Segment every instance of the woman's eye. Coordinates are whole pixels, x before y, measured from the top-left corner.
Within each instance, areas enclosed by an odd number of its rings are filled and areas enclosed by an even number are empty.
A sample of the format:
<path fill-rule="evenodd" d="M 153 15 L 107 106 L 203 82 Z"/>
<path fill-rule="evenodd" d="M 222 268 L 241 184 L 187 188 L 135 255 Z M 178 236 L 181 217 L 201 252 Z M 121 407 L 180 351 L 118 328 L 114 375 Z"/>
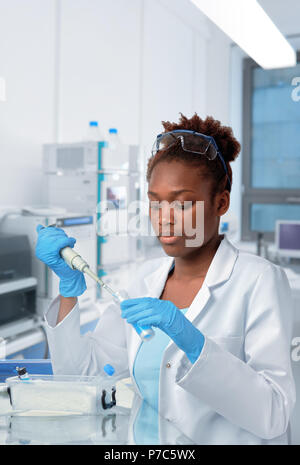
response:
<path fill-rule="evenodd" d="M 184 210 L 185 209 L 185 205 L 182 203 L 183 204 L 179 203 L 181 204 L 177 204 L 176 203 L 175 208 L 179 210 Z"/>
<path fill-rule="evenodd" d="M 186 210 L 190 208 L 194 205 L 194 202 L 192 201 L 187 201 L 183 202 L 180 202 L 170 203 L 169 207 L 171 208 L 169 209 L 174 209 L 179 211 L 184 210 Z M 150 203 L 150 207 L 151 211 L 157 211 L 161 209 L 162 207 L 162 205 L 158 202 L 154 202 L 152 203 L 154 204 Z"/>
<path fill-rule="evenodd" d="M 150 208 L 151 210 L 155 210 L 155 211 L 160 209 L 160 206 L 155 204 L 151 205 L 153 204 L 150 204 Z"/>
<path fill-rule="evenodd" d="M 192 207 L 193 203 L 194 202 L 188 201 L 187 202 L 181 203 L 176 204 L 175 208 L 179 210 L 186 210 Z"/>

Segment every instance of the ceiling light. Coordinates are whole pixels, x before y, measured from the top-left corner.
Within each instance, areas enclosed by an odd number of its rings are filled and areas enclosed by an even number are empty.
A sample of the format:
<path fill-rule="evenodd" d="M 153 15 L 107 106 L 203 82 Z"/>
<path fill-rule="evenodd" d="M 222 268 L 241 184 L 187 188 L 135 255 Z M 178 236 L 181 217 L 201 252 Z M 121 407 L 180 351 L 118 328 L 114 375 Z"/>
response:
<path fill-rule="evenodd" d="M 268 69 L 291 67 L 296 65 L 296 55 L 295 51 L 256 0 L 191 0 L 202 12 L 224 32 L 242 49 L 263 68 Z"/>

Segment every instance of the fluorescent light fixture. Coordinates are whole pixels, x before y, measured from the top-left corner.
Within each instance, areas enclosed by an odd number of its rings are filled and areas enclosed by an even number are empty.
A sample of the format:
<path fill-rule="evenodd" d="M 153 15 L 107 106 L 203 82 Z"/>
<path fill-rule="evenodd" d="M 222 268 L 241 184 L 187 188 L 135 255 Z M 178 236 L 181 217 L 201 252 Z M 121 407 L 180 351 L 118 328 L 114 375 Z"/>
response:
<path fill-rule="evenodd" d="M 295 51 L 256 0 L 191 0 L 193 4 L 197 7 L 241 48 L 264 69 L 270 69 L 288 67 L 296 66 L 296 53 Z"/>
<path fill-rule="evenodd" d="M 0 102 L 5 102 L 6 100 L 6 94 L 5 79 L 2 77 L 0 77 Z"/>

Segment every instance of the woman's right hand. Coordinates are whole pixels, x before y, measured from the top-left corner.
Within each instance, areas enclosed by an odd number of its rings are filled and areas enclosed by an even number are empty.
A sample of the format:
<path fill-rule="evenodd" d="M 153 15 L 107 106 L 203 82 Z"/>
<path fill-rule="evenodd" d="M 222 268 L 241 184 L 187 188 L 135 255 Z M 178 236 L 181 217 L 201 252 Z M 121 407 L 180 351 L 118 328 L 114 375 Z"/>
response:
<path fill-rule="evenodd" d="M 76 241 L 76 239 L 67 236 L 65 232 L 62 229 L 54 227 L 44 227 L 38 224 L 37 228 L 38 238 L 35 251 L 37 258 L 43 262 L 56 273 L 56 274 L 60 279 L 60 287 L 59 285 L 60 294 L 65 297 L 75 297 L 81 295 L 86 289 L 86 285 L 84 276 L 82 272 L 70 268 L 60 255 L 60 250 L 65 247 L 69 247 L 73 248 Z"/>

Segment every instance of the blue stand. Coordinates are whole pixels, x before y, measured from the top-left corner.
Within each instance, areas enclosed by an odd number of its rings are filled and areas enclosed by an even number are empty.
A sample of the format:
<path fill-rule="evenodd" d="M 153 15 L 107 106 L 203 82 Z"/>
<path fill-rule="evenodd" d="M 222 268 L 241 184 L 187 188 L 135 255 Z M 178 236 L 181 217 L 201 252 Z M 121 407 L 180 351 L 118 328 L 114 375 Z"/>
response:
<path fill-rule="evenodd" d="M 50 359 L 22 359 L 20 360 L 0 360 L 0 383 L 4 383 L 7 377 L 17 376 L 16 367 L 25 367 L 29 375 L 32 374 L 39 374 L 44 375 L 53 374 L 52 367 Z"/>

